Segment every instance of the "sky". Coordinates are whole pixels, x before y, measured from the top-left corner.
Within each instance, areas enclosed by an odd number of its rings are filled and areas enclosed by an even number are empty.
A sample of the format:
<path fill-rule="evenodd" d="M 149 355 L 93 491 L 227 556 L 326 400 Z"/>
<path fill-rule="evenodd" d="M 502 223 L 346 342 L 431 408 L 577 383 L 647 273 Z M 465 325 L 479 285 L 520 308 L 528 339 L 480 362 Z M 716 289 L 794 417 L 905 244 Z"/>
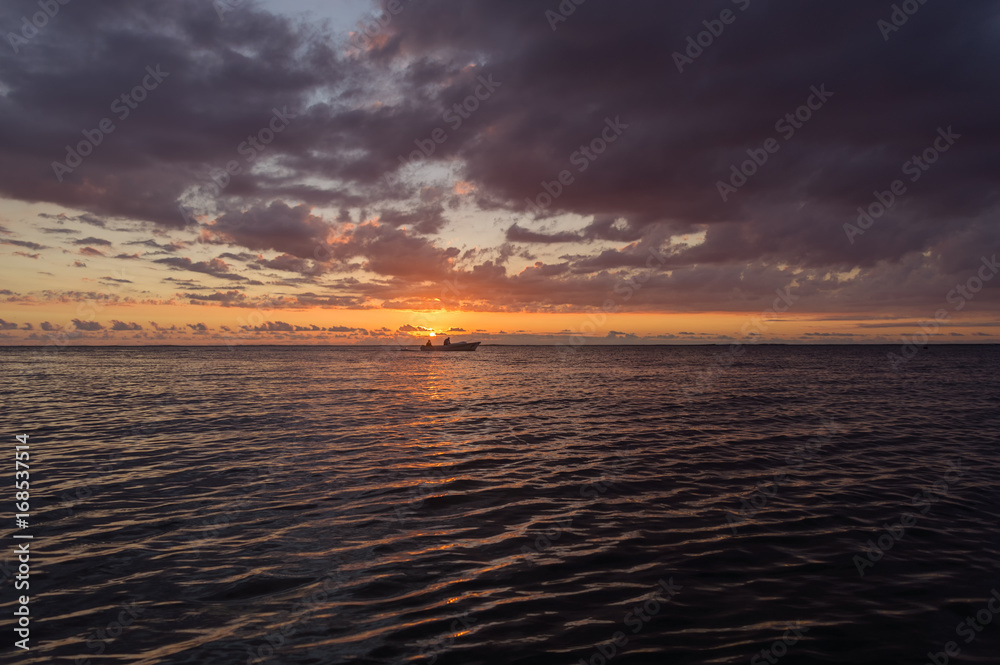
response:
<path fill-rule="evenodd" d="M 37 0 L 10 0 L 0 11 L 0 344 L 372 344 L 424 342 L 430 335 L 508 344 L 698 344 L 743 341 L 793 343 L 999 342 L 1000 158 L 1000 5 L 991 1 L 905 3 L 738 0 L 611 3 L 607 0 L 392 1 L 77 0 L 43 13 Z"/>

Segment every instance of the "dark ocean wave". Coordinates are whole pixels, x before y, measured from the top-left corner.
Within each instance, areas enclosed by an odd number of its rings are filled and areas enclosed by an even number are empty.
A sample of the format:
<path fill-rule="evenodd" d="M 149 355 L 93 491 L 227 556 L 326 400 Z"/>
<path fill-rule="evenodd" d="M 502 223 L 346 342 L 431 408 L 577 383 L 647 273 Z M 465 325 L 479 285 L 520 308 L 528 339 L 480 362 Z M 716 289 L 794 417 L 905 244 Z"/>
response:
<path fill-rule="evenodd" d="M 64 349 L 45 362 L 23 349 L 0 349 L 11 451 L 17 433 L 31 434 L 33 648 L 16 662 L 241 663 L 690 663 L 788 663 L 924 663 L 954 641 L 963 663 L 1000 663 L 1000 619 L 960 630 L 969 617 L 986 618 L 992 592 L 1000 587 L 1000 408 L 1000 348 L 934 347 L 894 373 L 882 347 L 755 347 L 733 364 L 719 363 L 724 347 L 582 348 L 567 357 L 549 348 L 489 347 L 455 357 L 363 349 L 273 347 L 225 349 Z M 12 586 L 10 547 L 0 574 Z M 11 617 L 14 605 L 6 594 L 0 611 Z"/>

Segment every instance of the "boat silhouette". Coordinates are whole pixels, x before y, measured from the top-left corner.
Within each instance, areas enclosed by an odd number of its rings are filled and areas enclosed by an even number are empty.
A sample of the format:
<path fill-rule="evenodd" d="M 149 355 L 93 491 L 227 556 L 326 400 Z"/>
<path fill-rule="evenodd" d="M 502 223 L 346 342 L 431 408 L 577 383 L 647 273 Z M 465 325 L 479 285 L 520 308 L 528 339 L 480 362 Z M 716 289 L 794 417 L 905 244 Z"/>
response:
<path fill-rule="evenodd" d="M 461 342 L 452 344 L 449 337 L 442 346 L 432 346 L 429 339 L 426 345 L 419 347 L 424 351 L 450 352 L 465 351 L 474 351 L 482 342 Z"/>

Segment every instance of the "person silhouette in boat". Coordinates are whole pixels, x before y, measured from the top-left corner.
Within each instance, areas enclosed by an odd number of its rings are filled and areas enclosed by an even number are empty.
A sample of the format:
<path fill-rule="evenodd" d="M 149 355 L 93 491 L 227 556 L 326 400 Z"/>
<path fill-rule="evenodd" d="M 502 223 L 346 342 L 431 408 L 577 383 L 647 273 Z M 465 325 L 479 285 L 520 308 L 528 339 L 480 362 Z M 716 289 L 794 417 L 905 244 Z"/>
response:
<path fill-rule="evenodd" d="M 428 340 L 425 346 L 427 347 L 431 347 L 432 345 L 430 340 L 428 338 Z"/>
<path fill-rule="evenodd" d="M 450 339 L 450 337 L 449 337 L 445 339 L 443 344 L 445 345 L 449 345 L 451 344 Z"/>

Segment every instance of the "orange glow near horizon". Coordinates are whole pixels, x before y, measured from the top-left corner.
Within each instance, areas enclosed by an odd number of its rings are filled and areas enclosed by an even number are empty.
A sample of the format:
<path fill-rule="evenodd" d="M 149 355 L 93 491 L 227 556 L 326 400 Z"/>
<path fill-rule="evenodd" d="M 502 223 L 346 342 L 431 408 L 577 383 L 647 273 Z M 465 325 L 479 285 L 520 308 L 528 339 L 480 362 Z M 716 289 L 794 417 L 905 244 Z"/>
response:
<path fill-rule="evenodd" d="M 4 330 L 0 344 L 45 344 L 57 339 L 70 344 L 346 344 L 418 343 L 422 340 L 448 335 L 457 340 L 518 344 L 567 344 L 582 337 L 593 343 L 642 343 L 651 344 L 722 343 L 750 339 L 789 343 L 822 342 L 897 343 L 902 335 L 920 333 L 919 322 L 853 319 L 831 315 L 798 315 L 764 320 L 759 313 L 708 312 L 702 313 L 623 313 L 579 312 L 557 313 L 390 310 L 381 308 L 359 309 L 258 309 L 180 304 L 101 304 L 93 301 L 65 302 L 8 303 L 4 318 L 20 328 Z M 978 328 L 975 316 L 939 331 L 933 342 L 997 342 L 988 326 Z"/>

